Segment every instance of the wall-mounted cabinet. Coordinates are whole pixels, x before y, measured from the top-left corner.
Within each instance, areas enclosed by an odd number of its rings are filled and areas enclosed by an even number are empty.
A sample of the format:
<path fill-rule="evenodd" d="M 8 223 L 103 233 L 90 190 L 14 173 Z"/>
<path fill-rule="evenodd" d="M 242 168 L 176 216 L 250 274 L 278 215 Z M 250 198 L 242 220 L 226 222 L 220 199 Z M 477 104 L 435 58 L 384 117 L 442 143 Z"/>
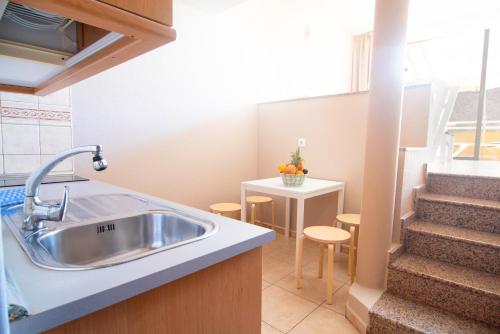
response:
<path fill-rule="evenodd" d="M 0 0 L 0 90 L 43 95 L 53 92 L 82 80 L 174 40 L 177 35 L 172 27 L 172 0 L 64 0 L 20 0 L 10 1 Z"/>

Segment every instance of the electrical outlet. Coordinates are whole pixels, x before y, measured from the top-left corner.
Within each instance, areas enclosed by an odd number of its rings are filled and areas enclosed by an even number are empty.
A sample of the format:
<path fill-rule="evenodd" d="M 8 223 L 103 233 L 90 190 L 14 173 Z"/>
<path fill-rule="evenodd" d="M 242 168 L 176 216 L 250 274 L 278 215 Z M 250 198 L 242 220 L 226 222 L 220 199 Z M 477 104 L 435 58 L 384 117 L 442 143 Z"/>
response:
<path fill-rule="evenodd" d="M 298 141 L 298 147 L 302 148 L 306 146 L 306 139 L 304 138 L 299 138 Z"/>

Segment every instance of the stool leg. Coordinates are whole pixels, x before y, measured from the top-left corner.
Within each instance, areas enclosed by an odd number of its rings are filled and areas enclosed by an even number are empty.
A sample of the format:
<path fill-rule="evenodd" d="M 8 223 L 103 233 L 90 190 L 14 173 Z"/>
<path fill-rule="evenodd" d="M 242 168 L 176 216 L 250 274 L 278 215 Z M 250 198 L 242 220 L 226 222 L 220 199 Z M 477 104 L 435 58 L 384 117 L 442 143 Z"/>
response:
<path fill-rule="evenodd" d="M 303 245 L 304 240 L 305 236 L 304 235 L 300 235 L 298 240 L 299 242 L 299 250 L 298 255 L 296 260 L 297 262 L 298 267 L 298 271 L 296 277 L 296 287 L 298 290 L 301 286 L 301 281 L 302 265 Z"/>
<path fill-rule="evenodd" d="M 255 204 L 252 204 L 251 207 L 251 224 L 255 224 Z"/>
<path fill-rule="evenodd" d="M 275 227 L 275 204 L 273 200 L 271 203 L 271 218 L 272 228 L 274 231 Z"/>
<path fill-rule="evenodd" d="M 352 225 L 350 228 L 351 237 L 349 243 L 349 247 L 348 268 L 348 273 L 350 277 L 350 281 L 351 285 L 354 281 L 355 271 L 355 242 L 355 229 Z"/>
<path fill-rule="evenodd" d="M 322 278 L 323 276 L 323 272 L 324 254 L 324 246 L 321 242 L 319 245 L 319 255 L 318 272 L 318 278 Z"/>
<path fill-rule="evenodd" d="M 328 257 L 327 259 L 328 263 L 327 284 L 327 304 L 332 304 L 333 294 L 333 283 L 334 261 L 334 245 L 332 244 L 328 244 Z"/>

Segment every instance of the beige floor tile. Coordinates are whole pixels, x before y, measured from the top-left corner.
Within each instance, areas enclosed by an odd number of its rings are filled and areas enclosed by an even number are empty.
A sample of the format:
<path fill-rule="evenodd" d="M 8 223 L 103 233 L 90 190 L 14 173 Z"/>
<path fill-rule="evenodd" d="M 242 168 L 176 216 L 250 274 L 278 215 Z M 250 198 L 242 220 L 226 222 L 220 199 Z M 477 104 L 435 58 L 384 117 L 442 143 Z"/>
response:
<path fill-rule="evenodd" d="M 326 300 L 327 282 L 326 271 L 325 271 L 322 279 L 317 278 L 317 264 L 313 265 L 310 265 L 303 268 L 301 283 L 301 288 L 297 290 L 295 276 L 293 273 L 275 283 L 276 285 L 285 289 L 297 295 L 307 299 L 319 305 Z M 344 285 L 344 282 L 336 281 L 334 279 L 334 293 Z"/>
<path fill-rule="evenodd" d="M 262 280 L 262 290 L 263 290 L 270 286 L 272 284 L 264 280 Z"/>
<path fill-rule="evenodd" d="M 282 332 L 276 329 L 264 322 L 262 322 L 261 330 L 261 334 L 282 334 Z"/>
<path fill-rule="evenodd" d="M 264 258 L 262 265 L 262 278 L 266 281 L 272 284 L 292 273 L 294 270 L 294 264 L 287 262 L 278 260 L 271 258 Z"/>
<path fill-rule="evenodd" d="M 292 251 L 285 251 L 281 252 L 274 252 L 269 254 L 263 255 L 263 259 L 266 260 L 283 262 L 294 265 L 295 263 L 295 251 L 291 252 Z M 304 249 L 303 254 L 303 264 L 306 265 L 312 263 L 312 262 L 317 263 L 318 259 L 318 252 L 313 252 L 309 250 Z"/>
<path fill-rule="evenodd" d="M 342 315 L 345 315 L 345 307 L 347 300 L 349 292 L 350 284 L 346 284 L 336 291 L 333 296 L 333 301 L 331 305 L 326 304 L 326 302 L 320 306 L 325 307 L 338 313 Z"/>
<path fill-rule="evenodd" d="M 309 301 L 283 289 L 275 286 L 271 286 L 264 290 L 263 289 L 262 302 L 262 320 L 283 332 L 286 333 L 317 307 L 317 305 Z"/>
<path fill-rule="evenodd" d="M 343 316 L 337 313 L 322 307 L 320 307 L 313 312 L 288 333 L 293 334 L 359 334 L 348 320 Z"/>

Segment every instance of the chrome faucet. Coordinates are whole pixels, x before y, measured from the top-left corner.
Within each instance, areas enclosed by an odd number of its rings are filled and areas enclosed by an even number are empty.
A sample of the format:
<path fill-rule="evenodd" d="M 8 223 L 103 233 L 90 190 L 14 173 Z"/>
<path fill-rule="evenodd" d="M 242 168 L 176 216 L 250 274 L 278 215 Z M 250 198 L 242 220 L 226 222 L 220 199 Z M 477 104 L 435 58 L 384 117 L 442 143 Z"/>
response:
<path fill-rule="evenodd" d="M 38 167 L 31 175 L 26 182 L 25 190 L 24 209 L 24 214 L 23 229 L 28 230 L 35 231 L 43 228 L 43 221 L 62 221 L 64 218 L 69 198 L 69 191 L 67 186 L 65 186 L 63 197 L 60 203 L 56 205 L 42 202 L 38 196 L 39 187 L 44 177 L 59 163 L 69 157 L 82 153 L 88 152 L 93 153 L 93 168 L 97 171 L 101 171 L 107 168 L 107 163 L 102 156 L 102 145 L 94 145 L 92 146 L 83 146 L 70 149 L 56 155 L 50 160 Z"/>

